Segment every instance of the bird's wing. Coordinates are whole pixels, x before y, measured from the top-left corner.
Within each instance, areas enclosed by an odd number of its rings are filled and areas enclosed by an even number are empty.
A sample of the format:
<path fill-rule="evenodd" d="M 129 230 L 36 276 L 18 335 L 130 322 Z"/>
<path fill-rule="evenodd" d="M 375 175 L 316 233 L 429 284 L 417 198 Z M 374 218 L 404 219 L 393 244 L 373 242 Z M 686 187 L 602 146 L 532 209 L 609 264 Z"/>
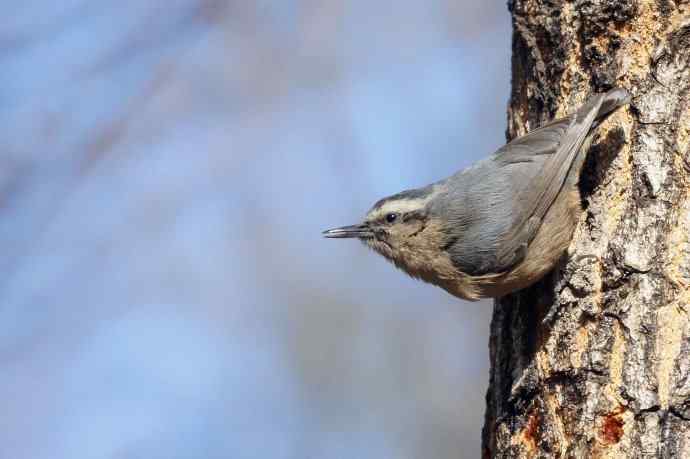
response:
<path fill-rule="evenodd" d="M 513 225 L 510 230 L 501 239 L 496 252 L 497 272 L 506 271 L 524 259 L 528 246 L 534 238 L 547 212 L 560 192 L 574 162 L 595 120 L 599 114 L 605 96 L 600 94 L 592 98 L 576 113 L 560 120 L 555 121 L 516 139 L 500 149 L 494 156 L 494 160 L 502 167 L 512 167 L 517 176 L 524 175 L 530 183 L 515 183 L 517 195 Z M 521 173 L 517 170 L 525 168 L 538 168 L 538 173 Z"/>
<path fill-rule="evenodd" d="M 543 160 L 545 155 L 552 155 L 556 152 L 565 133 L 568 129 L 572 121 L 572 116 L 568 116 L 551 122 L 528 133 L 523 136 L 517 138 L 500 148 L 494 155 L 494 159 L 500 164 L 504 165 L 520 163 L 530 163 Z"/>

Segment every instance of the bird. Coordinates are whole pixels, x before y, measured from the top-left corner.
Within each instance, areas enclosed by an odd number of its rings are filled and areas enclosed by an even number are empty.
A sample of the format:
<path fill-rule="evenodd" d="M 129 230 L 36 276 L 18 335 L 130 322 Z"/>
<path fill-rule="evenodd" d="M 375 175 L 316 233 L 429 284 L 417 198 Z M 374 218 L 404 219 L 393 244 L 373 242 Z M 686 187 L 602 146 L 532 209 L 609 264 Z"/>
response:
<path fill-rule="evenodd" d="M 513 140 L 488 157 L 449 177 L 423 187 L 403 191 L 377 201 L 370 209 L 361 223 L 323 231 L 325 238 L 353 238 L 358 239 L 412 277 L 440 287 L 456 297 L 472 301 L 484 298 L 498 298 L 533 285 L 552 270 L 569 245 L 582 210 L 579 182 L 582 167 L 597 127 L 613 112 L 629 103 L 631 97 L 624 88 L 613 88 L 607 92 L 592 94 L 579 109 L 569 115 L 550 122 Z"/>

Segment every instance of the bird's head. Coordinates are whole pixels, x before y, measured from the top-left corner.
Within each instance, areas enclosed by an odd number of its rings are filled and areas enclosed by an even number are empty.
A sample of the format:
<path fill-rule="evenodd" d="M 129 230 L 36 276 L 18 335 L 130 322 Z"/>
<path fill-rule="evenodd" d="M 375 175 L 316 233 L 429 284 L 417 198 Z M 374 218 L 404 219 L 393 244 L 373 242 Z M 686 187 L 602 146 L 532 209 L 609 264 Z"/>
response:
<path fill-rule="evenodd" d="M 430 220 L 428 210 L 428 205 L 434 194 L 434 186 L 429 186 L 424 188 L 405 191 L 380 200 L 370 209 L 362 223 L 328 230 L 323 233 L 326 238 L 357 238 L 374 250 L 393 262 L 399 267 L 415 276 L 415 266 L 434 255 L 428 251 L 437 247 L 433 240 L 434 231 L 428 231 Z"/>

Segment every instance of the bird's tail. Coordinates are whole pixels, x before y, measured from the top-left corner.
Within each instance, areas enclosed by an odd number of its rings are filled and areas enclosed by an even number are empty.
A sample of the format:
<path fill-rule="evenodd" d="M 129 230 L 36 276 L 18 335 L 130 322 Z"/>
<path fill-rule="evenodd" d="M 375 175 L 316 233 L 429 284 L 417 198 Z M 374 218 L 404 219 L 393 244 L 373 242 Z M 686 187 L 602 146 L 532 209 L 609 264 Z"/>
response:
<path fill-rule="evenodd" d="M 628 91 L 622 88 L 615 88 L 602 95 L 603 99 L 596 118 L 600 122 L 604 120 L 607 116 L 620 107 L 626 105 L 631 101 L 631 97 Z"/>

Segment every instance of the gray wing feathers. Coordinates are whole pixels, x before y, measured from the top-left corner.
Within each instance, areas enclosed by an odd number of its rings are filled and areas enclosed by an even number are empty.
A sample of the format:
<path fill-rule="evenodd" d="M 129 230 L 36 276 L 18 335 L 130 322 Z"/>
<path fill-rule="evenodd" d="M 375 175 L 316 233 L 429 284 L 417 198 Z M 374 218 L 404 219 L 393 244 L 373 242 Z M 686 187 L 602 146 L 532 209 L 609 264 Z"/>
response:
<path fill-rule="evenodd" d="M 498 150 L 494 156 L 496 161 L 502 164 L 512 164 L 524 162 L 533 162 L 540 156 L 553 154 L 558 146 L 561 138 L 568 128 L 571 120 L 567 118 L 554 121 L 512 141 Z"/>
<path fill-rule="evenodd" d="M 628 101 L 627 92 L 621 89 L 614 89 L 608 93 L 594 96 L 575 114 L 563 119 L 551 123 L 511 142 L 496 153 L 495 161 L 505 166 L 518 163 L 538 161 L 542 163 L 540 172 L 534 176 L 533 182 L 524 184 L 518 195 L 518 201 L 522 204 L 517 207 L 513 226 L 505 235 L 497 248 L 496 256 L 497 272 L 506 270 L 518 263 L 524 258 L 527 248 L 535 236 L 544 217 L 558 195 L 582 146 L 596 119 L 604 116 Z"/>

